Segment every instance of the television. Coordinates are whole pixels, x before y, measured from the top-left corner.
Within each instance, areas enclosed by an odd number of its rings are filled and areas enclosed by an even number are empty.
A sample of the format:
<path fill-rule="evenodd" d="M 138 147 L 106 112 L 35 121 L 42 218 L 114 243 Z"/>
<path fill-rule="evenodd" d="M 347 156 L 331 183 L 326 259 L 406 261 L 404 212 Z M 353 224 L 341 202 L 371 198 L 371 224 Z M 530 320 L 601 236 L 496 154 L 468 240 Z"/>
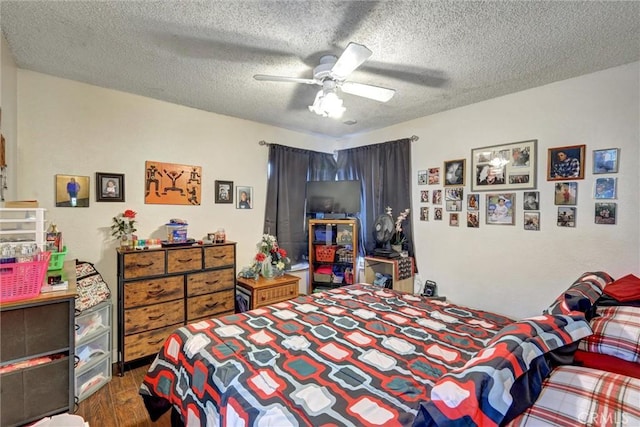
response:
<path fill-rule="evenodd" d="M 358 180 L 344 180 L 340 181 L 308 181 L 306 185 L 306 197 L 307 205 L 306 212 L 312 214 L 342 214 L 341 216 L 347 216 L 360 213 L 361 209 L 361 182 Z"/>

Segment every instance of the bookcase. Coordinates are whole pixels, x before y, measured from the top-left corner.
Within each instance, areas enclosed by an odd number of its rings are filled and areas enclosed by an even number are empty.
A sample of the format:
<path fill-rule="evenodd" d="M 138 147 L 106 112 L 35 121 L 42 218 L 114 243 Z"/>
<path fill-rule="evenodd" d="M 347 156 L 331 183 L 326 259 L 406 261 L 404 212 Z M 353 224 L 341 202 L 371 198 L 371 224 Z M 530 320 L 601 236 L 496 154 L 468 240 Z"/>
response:
<path fill-rule="evenodd" d="M 354 283 L 357 264 L 358 228 L 356 219 L 308 219 L 309 263 L 309 277 L 308 282 L 309 286 L 308 293 L 319 292 Z"/>

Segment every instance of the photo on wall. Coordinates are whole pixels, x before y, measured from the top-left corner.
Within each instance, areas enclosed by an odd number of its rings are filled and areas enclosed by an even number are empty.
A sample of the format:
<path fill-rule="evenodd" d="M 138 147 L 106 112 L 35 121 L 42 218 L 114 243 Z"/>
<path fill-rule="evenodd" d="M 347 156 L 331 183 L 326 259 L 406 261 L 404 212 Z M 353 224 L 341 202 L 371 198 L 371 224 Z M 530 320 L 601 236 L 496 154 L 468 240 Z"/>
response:
<path fill-rule="evenodd" d="M 576 207 L 559 207 L 558 210 L 557 221 L 557 225 L 561 227 L 576 227 Z"/>
<path fill-rule="evenodd" d="M 253 191 L 252 187 L 244 186 L 237 186 L 236 190 L 237 192 L 237 196 L 236 198 L 237 202 L 236 209 L 253 209 Z"/>
<path fill-rule="evenodd" d="M 431 185 L 436 185 L 440 183 L 440 168 L 435 167 L 437 168 L 429 168 L 428 171 L 428 184 Z"/>
<path fill-rule="evenodd" d="M 561 183 L 555 183 L 555 205 L 576 205 L 577 199 L 577 182 L 565 182 Z"/>
<path fill-rule="evenodd" d="M 615 203 L 609 203 L 599 202 L 595 204 L 595 224 L 606 224 L 611 225 L 616 224 L 617 204 Z"/>
<path fill-rule="evenodd" d="M 486 195 L 486 224 L 509 225 L 515 225 L 515 193 L 495 193 Z"/>
<path fill-rule="evenodd" d="M 124 202 L 125 200 L 124 174 L 96 172 L 96 202 Z"/>
<path fill-rule="evenodd" d="M 154 161 L 145 161 L 145 194 L 144 203 L 149 204 L 192 205 L 200 205 L 201 197 L 201 184 L 202 168 L 197 166 L 158 162 Z"/>
<path fill-rule="evenodd" d="M 60 174 L 55 176 L 55 193 L 56 207 L 89 207 L 90 203 L 90 179 L 88 176 L 68 175 L 64 175 Z"/>
<path fill-rule="evenodd" d="M 594 185 L 594 198 L 599 199 L 615 199 L 616 197 L 617 178 L 596 178 Z"/>

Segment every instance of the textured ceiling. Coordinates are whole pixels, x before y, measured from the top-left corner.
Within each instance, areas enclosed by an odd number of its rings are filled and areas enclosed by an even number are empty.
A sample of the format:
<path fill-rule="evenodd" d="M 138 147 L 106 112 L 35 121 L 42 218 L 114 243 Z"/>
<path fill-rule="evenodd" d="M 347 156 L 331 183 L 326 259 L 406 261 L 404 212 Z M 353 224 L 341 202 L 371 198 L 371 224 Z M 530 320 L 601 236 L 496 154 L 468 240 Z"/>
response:
<path fill-rule="evenodd" d="M 392 1 L 4 1 L 0 1 L 0 25 L 18 67 L 218 113 L 299 131 L 338 137 L 384 127 L 475 102 L 640 60 L 640 1 L 572 2 Z M 363 44 L 373 51 L 373 56 L 352 74 L 348 80 L 392 88 L 397 91 L 393 99 L 386 104 L 342 93 L 346 112 L 342 119 L 321 118 L 307 110 L 319 87 L 293 83 L 254 81 L 254 73 L 309 78 L 323 53 L 339 55 L 350 41 Z"/>

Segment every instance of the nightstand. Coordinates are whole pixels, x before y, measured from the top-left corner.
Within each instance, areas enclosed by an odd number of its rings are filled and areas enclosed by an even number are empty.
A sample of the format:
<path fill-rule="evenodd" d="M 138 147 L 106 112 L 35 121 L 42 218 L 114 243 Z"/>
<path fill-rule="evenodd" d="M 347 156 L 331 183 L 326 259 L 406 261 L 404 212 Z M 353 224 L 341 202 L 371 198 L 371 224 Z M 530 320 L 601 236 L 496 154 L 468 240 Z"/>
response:
<path fill-rule="evenodd" d="M 370 257 L 368 256 L 364 258 L 364 271 L 365 277 L 364 281 L 369 284 L 373 284 L 376 273 L 386 274 L 392 277 L 392 289 L 409 293 L 413 293 L 414 289 L 414 273 L 413 258 L 409 257 L 402 257 L 390 259 L 386 258 Z"/>
<path fill-rule="evenodd" d="M 267 279 L 261 276 L 257 280 L 239 277 L 237 280 L 237 294 L 241 296 L 246 296 L 249 310 L 272 304 L 292 299 L 297 297 L 299 292 L 299 284 L 300 278 L 289 274 L 284 274 L 283 276 Z"/>

